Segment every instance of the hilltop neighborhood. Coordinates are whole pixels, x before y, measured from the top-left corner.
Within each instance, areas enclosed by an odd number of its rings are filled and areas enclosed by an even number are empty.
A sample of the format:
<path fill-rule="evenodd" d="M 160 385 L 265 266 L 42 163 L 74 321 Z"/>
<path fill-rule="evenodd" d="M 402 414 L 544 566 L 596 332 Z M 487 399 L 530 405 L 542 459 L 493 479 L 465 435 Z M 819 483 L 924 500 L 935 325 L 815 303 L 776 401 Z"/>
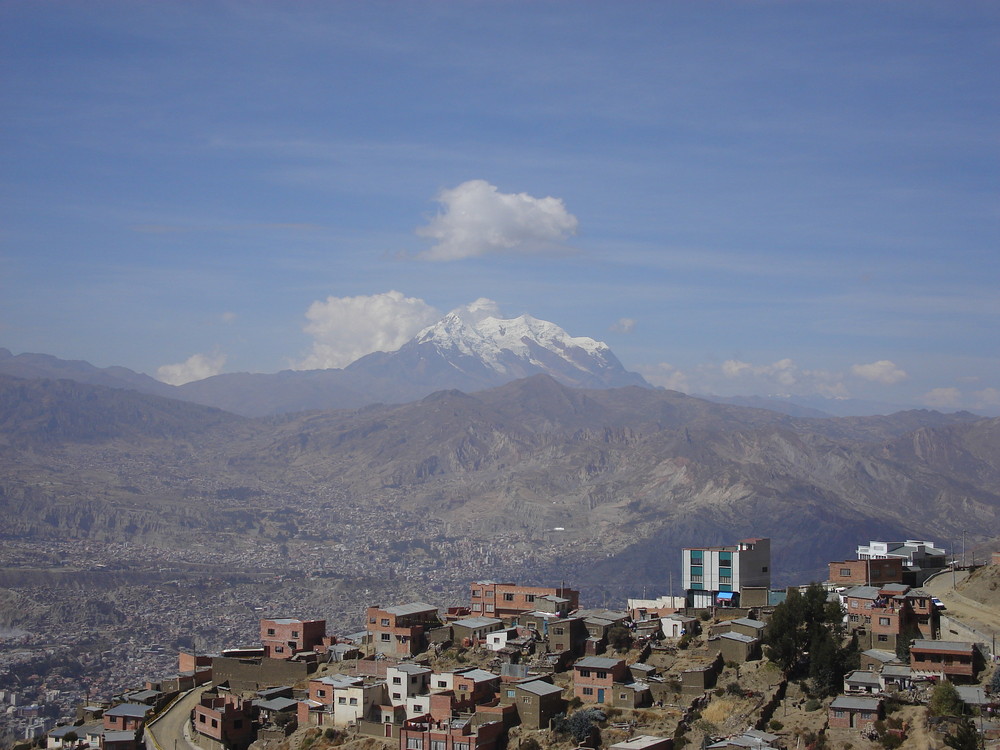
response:
<path fill-rule="evenodd" d="M 500 750 L 515 740 L 522 748 L 568 741 L 589 748 L 670 750 L 696 742 L 708 748 L 898 747 L 918 732 L 925 733 L 914 748 L 973 731 L 977 742 L 1000 742 L 1000 694 L 994 637 L 956 619 L 923 586 L 931 577 L 956 574 L 943 549 L 924 539 L 859 545 L 854 559 L 830 562 L 828 581 L 803 587 L 771 588 L 770 539 L 749 537 L 730 545 L 685 548 L 682 552 L 682 591 L 650 599 L 629 599 L 618 609 L 582 608 L 579 592 L 567 586 L 532 586 L 485 580 L 471 582 L 466 604 L 444 608 L 425 602 L 368 605 L 358 633 L 330 634 L 325 619 L 262 618 L 258 643 L 211 653 L 180 652 L 175 674 L 151 677 L 109 699 L 80 704 L 75 718 L 50 729 L 34 724 L 24 738 L 54 750 L 188 750 L 241 750 L 285 747 L 292 737 L 304 736 L 302 748 L 320 739 L 335 745 L 366 737 L 391 750 Z M 3 690 L 0 699 L 16 706 L 15 691 Z"/>

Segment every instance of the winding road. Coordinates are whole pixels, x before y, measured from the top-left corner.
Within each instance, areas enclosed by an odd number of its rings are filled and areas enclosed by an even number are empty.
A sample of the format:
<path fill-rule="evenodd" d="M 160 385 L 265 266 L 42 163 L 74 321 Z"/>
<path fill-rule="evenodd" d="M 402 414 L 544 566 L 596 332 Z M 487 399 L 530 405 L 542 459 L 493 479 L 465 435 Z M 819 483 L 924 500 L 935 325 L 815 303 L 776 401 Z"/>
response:
<path fill-rule="evenodd" d="M 147 746 L 147 750 L 204 750 L 189 739 L 190 735 L 190 719 L 192 711 L 199 702 L 202 693 L 206 688 L 201 686 L 191 691 L 173 703 L 168 710 L 146 728 L 153 741 Z"/>

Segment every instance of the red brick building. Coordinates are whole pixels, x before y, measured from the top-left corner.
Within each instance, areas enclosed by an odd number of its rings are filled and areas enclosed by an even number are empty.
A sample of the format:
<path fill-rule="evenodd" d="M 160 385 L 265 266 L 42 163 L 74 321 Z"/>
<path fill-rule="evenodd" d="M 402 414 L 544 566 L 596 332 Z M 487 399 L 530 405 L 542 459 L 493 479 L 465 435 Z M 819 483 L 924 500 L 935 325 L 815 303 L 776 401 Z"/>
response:
<path fill-rule="evenodd" d="M 103 728 L 108 731 L 126 731 L 137 732 L 143 728 L 147 717 L 151 714 L 153 708 L 149 705 L 133 703 L 121 703 L 103 713 Z"/>
<path fill-rule="evenodd" d="M 964 642 L 922 640 L 914 640 L 910 646 L 911 669 L 914 674 L 943 674 L 949 678 L 966 678 L 971 679 L 975 677 L 981 665 L 975 644 Z"/>
<path fill-rule="evenodd" d="M 832 702 L 829 709 L 829 726 L 835 728 L 850 728 L 861 729 L 868 728 L 882 717 L 883 712 L 881 699 L 875 697 L 849 696 L 842 695 L 835 698 Z"/>
<path fill-rule="evenodd" d="M 564 606 L 566 612 L 571 612 L 579 608 L 579 592 L 565 587 L 548 587 L 524 586 L 512 583 L 502 583 L 490 581 L 472 582 L 470 589 L 471 610 L 473 614 L 506 619 L 516 618 L 523 613 L 537 609 L 536 600 L 548 596 L 567 600 Z"/>
<path fill-rule="evenodd" d="M 617 659 L 592 656 L 578 660 L 574 666 L 574 696 L 579 698 L 583 703 L 611 704 L 612 700 L 612 688 L 616 682 L 621 683 L 626 681 L 629 676 L 628 668 L 624 659 Z"/>
<path fill-rule="evenodd" d="M 421 652 L 426 646 L 426 631 L 440 625 L 440 621 L 437 607 L 424 603 L 418 602 L 384 609 L 377 606 L 367 608 L 368 630 L 374 651 L 388 656 L 403 657 L 411 656 Z"/>
<path fill-rule="evenodd" d="M 252 702 L 227 693 L 221 694 L 204 693 L 201 698 L 200 704 L 193 709 L 192 714 L 193 727 L 198 733 L 218 742 L 224 747 L 239 750 L 248 746 L 255 738 L 253 725 Z"/>
<path fill-rule="evenodd" d="M 903 579 L 904 560 L 900 558 L 887 558 L 883 559 L 872 559 L 837 561 L 829 563 L 829 583 L 838 586 L 878 586 L 890 583 L 901 583 Z"/>
<path fill-rule="evenodd" d="M 503 722 L 490 722 L 473 727 L 470 721 L 463 719 L 443 722 L 429 721 L 425 719 L 414 719 L 405 722 L 399 733 L 399 750 L 496 750 L 504 728 Z"/>
<path fill-rule="evenodd" d="M 284 619 L 263 619 L 260 623 L 261 640 L 266 658 L 283 659 L 290 659 L 297 653 L 304 651 L 312 651 L 323 644 L 323 640 L 326 634 L 326 620 L 305 620 L 286 618 Z"/>

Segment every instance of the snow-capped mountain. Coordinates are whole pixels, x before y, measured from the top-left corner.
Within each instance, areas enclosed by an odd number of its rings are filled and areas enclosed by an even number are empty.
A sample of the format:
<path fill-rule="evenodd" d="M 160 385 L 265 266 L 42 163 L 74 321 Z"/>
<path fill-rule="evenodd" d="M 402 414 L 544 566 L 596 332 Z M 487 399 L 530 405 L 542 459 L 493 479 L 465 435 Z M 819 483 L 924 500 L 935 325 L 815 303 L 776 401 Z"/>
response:
<path fill-rule="evenodd" d="M 603 388 L 633 385 L 650 387 L 640 375 L 626 371 L 607 345 L 588 337 L 573 337 L 556 324 L 525 315 L 510 320 L 493 316 L 494 307 L 484 299 L 453 312 L 423 330 L 396 352 L 376 352 L 360 359 L 346 368 L 346 372 L 365 372 L 373 378 L 406 378 L 412 383 L 419 381 L 445 388 L 476 390 L 543 373 L 567 385 L 588 388 Z"/>
<path fill-rule="evenodd" d="M 352 409 L 375 403 L 403 403 L 419 400 L 435 392 L 454 389 L 472 393 L 543 373 L 568 386 L 595 389 L 631 386 L 651 387 L 640 375 L 626 371 L 606 344 L 587 337 L 573 337 L 556 324 L 524 315 L 511 319 L 500 318 L 494 302 L 483 299 L 454 311 L 422 331 L 395 352 L 373 352 L 343 369 L 289 370 L 271 374 L 227 373 L 173 387 L 119 367 L 99 370 L 86 363 L 71 363 L 40 355 L 13 355 L 0 348 L 0 371 L 23 377 L 69 378 L 185 400 L 253 417 L 311 410 Z"/>

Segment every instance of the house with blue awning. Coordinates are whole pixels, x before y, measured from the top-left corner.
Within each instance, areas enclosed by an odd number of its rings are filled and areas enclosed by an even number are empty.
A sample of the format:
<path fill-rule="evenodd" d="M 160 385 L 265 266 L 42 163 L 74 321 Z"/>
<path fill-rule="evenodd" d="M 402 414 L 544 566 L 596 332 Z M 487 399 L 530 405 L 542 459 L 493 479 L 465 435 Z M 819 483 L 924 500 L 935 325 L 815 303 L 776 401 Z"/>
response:
<path fill-rule="evenodd" d="M 770 540 L 766 538 L 748 538 L 729 546 L 684 548 L 682 552 L 682 582 L 688 606 L 699 608 L 747 606 L 745 600 L 750 589 L 755 593 L 764 592 L 764 598 L 770 585 Z"/>

